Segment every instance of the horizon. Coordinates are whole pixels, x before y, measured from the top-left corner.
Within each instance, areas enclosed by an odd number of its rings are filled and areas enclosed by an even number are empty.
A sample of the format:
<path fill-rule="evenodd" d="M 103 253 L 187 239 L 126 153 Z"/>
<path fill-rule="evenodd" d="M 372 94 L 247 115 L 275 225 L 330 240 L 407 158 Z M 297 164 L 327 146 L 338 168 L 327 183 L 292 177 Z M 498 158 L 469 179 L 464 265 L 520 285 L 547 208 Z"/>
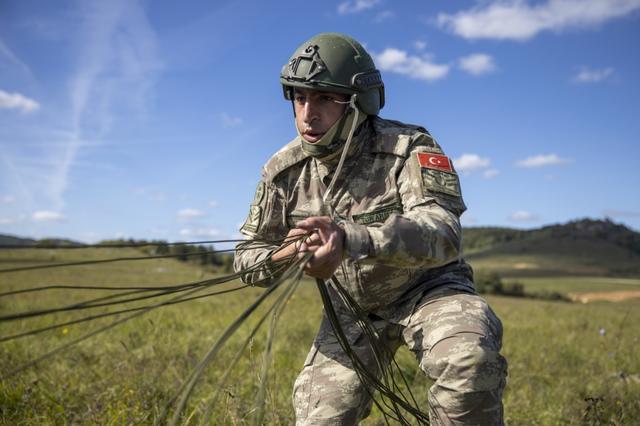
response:
<path fill-rule="evenodd" d="M 463 225 L 462 229 L 471 229 L 494 228 L 515 230 L 524 231 L 534 231 L 549 227 L 558 226 L 565 226 L 574 223 L 586 221 L 609 222 L 616 226 L 623 226 L 632 232 L 640 234 L 640 231 L 632 228 L 621 222 L 617 222 L 609 218 L 597 219 L 586 217 L 569 220 L 566 222 L 557 222 L 545 224 L 536 227 L 528 228 L 521 228 L 505 226 L 479 225 Z M 171 244 L 183 243 L 186 244 L 222 244 L 222 246 L 232 248 L 234 243 L 224 243 L 223 240 L 197 240 L 192 241 L 184 240 L 171 240 L 138 238 L 132 238 L 124 236 L 112 240 L 120 240 L 149 241 L 147 242 L 159 241 Z M 93 243 L 89 243 L 64 237 L 56 236 L 46 236 L 33 240 L 37 241 L 44 240 L 59 240 L 91 245 Z M 28 237 L 0 232 L 0 237 L 7 237 L 21 239 L 32 239 Z M 98 244 L 107 241 L 111 241 L 108 239 L 97 241 L 92 242 Z"/>
<path fill-rule="evenodd" d="M 339 31 L 358 39 L 372 55 L 385 83 L 387 103 L 380 116 L 427 127 L 457 168 L 467 209 L 461 219 L 463 227 L 498 227 L 532 229 L 584 219 L 611 220 L 636 232 L 640 231 L 640 197 L 632 195 L 640 175 L 635 159 L 639 156 L 640 110 L 640 0 L 478 0 L 393 3 L 388 0 L 339 0 L 318 5 L 301 20 L 299 4 L 286 1 L 277 9 L 257 0 L 183 3 L 134 1 L 86 2 L 65 1 L 54 3 L 6 2 L 0 5 L 0 233 L 35 239 L 60 238 L 89 242 L 123 238 L 182 241 L 239 238 L 238 228 L 246 218 L 263 163 L 296 135 L 290 105 L 283 98 L 278 74 L 297 46 L 318 32 Z"/>

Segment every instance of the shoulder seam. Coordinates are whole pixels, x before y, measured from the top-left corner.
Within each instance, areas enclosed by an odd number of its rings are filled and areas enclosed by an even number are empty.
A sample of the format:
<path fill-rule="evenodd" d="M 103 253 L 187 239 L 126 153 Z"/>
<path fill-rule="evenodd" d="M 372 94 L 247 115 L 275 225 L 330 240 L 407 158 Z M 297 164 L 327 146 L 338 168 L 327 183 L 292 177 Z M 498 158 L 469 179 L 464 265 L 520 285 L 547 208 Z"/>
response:
<path fill-rule="evenodd" d="M 371 152 L 385 153 L 407 158 L 414 145 L 416 138 L 422 135 L 431 138 L 430 134 L 424 127 L 408 124 L 393 120 L 388 120 L 377 117 L 373 121 L 374 135 L 374 140 Z"/>
<path fill-rule="evenodd" d="M 281 173 L 308 157 L 301 148 L 300 142 L 298 137 L 296 137 L 272 156 L 263 167 L 263 178 L 267 183 L 271 183 Z"/>

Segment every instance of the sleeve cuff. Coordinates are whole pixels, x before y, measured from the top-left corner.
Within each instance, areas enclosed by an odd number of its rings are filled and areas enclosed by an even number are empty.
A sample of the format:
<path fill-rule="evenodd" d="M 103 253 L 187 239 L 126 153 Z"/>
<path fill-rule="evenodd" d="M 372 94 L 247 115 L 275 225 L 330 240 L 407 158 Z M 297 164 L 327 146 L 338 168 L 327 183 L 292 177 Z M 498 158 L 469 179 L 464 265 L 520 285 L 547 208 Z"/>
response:
<path fill-rule="evenodd" d="M 354 260 L 360 260 L 365 259 L 371 255 L 371 239 L 366 226 L 347 221 L 343 221 L 338 224 L 343 228 L 345 233 L 344 244 L 345 255 Z"/>
<path fill-rule="evenodd" d="M 278 272 L 281 272 L 281 263 L 275 262 L 272 261 L 272 256 L 278 249 L 273 249 L 266 254 L 264 265 L 264 270 L 268 277 L 269 276 L 274 277 L 278 275 Z"/>

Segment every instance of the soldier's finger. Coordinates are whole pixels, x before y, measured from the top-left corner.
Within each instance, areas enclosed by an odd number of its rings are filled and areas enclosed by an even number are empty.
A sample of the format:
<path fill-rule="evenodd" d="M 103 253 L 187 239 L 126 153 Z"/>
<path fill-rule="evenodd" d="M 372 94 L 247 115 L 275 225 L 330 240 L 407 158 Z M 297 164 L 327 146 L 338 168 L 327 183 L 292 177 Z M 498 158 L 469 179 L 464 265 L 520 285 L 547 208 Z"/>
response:
<path fill-rule="evenodd" d="M 305 243 L 312 245 L 322 244 L 322 240 L 319 234 L 317 233 L 312 233 L 310 236 L 305 239 Z"/>
<path fill-rule="evenodd" d="M 296 227 L 310 231 L 324 227 L 333 221 L 327 216 L 313 216 L 315 217 L 310 217 L 296 223 Z"/>
<path fill-rule="evenodd" d="M 290 230 L 285 238 L 285 241 L 289 241 L 296 238 L 300 236 L 308 233 L 308 231 L 303 229 L 298 228 L 294 228 Z"/>

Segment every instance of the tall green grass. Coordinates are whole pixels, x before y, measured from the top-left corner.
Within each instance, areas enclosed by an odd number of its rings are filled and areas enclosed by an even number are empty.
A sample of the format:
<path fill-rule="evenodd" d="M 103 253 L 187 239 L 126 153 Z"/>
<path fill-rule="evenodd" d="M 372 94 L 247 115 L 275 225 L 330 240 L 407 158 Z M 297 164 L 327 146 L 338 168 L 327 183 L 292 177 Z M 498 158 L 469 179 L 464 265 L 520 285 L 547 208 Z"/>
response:
<path fill-rule="evenodd" d="M 66 352 L 0 383 L 0 424 L 13 425 L 113 424 L 151 424 L 182 382 L 224 329 L 263 290 L 249 289 L 238 292 L 160 309 L 81 344 Z M 619 424 L 632 425 L 640 422 L 640 302 L 631 301 L 619 304 L 599 303 L 587 305 L 490 297 L 490 303 L 502 319 L 505 327 L 504 352 L 509 362 L 509 380 L 504 398 L 507 424 Z M 321 315 L 321 305 L 313 281 L 304 281 L 290 301 L 280 320 L 271 372 L 267 386 L 265 424 L 292 424 L 293 418 L 290 397 L 292 385 L 314 337 Z M 122 263 L 0 274 L 0 291 L 49 284 L 82 284 L 169 285 L 204 279 L 214 275 L 190 265 L 171 260 L 149 260 Z M 265 331 L 252 341 L 231 379 L 224 387 L 214 413 L 215 424 L 246 424 L 252 412 L 255 393 L 259 387 Z M 107 321 L 101 320 L 94 324 L 71 326 L 33 337 L 0 344 L 0 374 L 5 372 Z M 250 321 L 229 344 L 219 361 L 211 366 L 189 402 L 184 420 L 198 425 L 200 411 L 214 391 L 224 367 L 249 331 Z M 123 250 L 100 249 L 93 251 L 0 251 L 0 269 L 43 261 L 61 261 L 123 255 Z M 86 291 L 54 291 L 11 298 L 0 298 L 0 314 L 64 304 L 97 295 Z M 416 362 L 408 351 L 400 350 L 398 360 L 421 404 L 425 404 L 428 382 L 417 369 Z M 50 324 L 55 318 L 41 318 L 30 321 L 0 323 L 0 335 L 12 334 L 30 327 Z M 382 424 L 382 418 L 374 411 L 364 424 Z M 571 291 L 573 284 L 567 280 L 560 282 L 562 291 Z M 543 284 L 553 286 L 553 278 Z M 56 317 L 68 319 L 70 314 Z M 137 255 L 133 249 L 127 255 Z"/>

